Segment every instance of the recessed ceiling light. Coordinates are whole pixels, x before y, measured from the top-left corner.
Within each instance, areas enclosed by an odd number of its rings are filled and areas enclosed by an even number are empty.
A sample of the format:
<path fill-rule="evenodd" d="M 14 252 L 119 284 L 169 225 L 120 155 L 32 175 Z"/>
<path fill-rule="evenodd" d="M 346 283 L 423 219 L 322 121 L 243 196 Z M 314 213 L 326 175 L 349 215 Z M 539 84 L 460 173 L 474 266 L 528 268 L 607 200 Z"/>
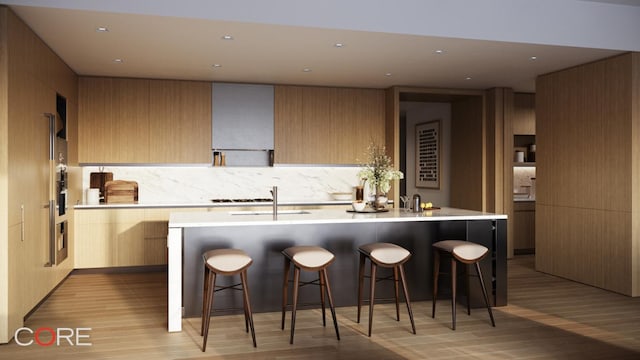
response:
<path fill-rule="evenodd" d="M 96 30 L 96 32 L 109 32 L 109 29 L 106 27 L 97 27 Z"/>
<path fill-rule="evenodd" d="M 468 76 L 464 79 L 467 80 L 472 80 L 472 77 Z"/>
<path fill-rule="evenodd" d="M 392 73 L 385 73 L 385 76 L 392 76 Z"/>
<path fill-rule="evenodd" d="M 305 68 L 304 67 L 303 72 L 310 72 L 313 70 L 309 68 Z"/>
<path fill-rule="evenodd" d="M 444 50 L 439 49 L 434 51 L 436 54 L 443 54 L 444 52 Z"/>
<path fill-rule="evenodd" d="M 233 36 L 229 35 L 226 35 L 222 36 L 222 39 L 225 40 L 232 40 L 234 39 Z"/>
<path fill-rule="evenodd" d="M 213 64 L 212 67 L 215 68 L 219 68 L 223 66 L 220 64 Z"/>
<path fill-rule="evenodd" d="M 342 43 L 337 43 L 333 45 L 337 48 L 341 48 L 344 47 L 344 44 Z"/>
<path fill-rule="evenodd" d="M 123 63 L 124 61 L 124 60 L 120 58 L 117 58 L 112 61 L 115 63 Z"/>
<path fill-rule="evenodd" d="M 532 56 L 531 55 L 530 60 L 537 60 L 537 56 Z"/>

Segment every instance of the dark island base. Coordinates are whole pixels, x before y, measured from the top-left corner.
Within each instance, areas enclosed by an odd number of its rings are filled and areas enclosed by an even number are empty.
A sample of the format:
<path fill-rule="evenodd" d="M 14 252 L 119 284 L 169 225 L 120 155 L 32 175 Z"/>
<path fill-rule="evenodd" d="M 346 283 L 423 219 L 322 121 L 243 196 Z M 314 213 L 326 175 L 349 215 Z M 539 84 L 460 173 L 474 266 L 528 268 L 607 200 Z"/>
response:
<path fill-rule="evenodd" d="M 203 283 L 203 264 L 202 255 L 205 251 L 218 248 L 238 248 L 247 252 L 254 260 L 248 271 L 248 281 L 253 312 L 266 312 L 281 311 L 284 260 L 281 251 L 288 247 L 298 245 L 314 245 L 323 247 L 335 254 L 336 260 L 328 267 L 329 277 L 336 306 L 352 306 L 357 305 L 358 247 L 369 242 L 391 242 L 404 247 L 412 252 L 412 257 L 405 265 L 409 293 L 412 301 L 431 300 L 433 278 L 432 242 L 448 239 L 468 240 L 489 247 L 491 254 L 481 262 L 485 283 L 493 306 L 507 305 L 506 220 L 460 220 L 438 221 L 277 225 L 249 226 L 227 226 L 184 229 L 183 246 L 183 304 L 185 317 L 201 316 Z M 215 293 L 214 306 L 215 311 L 242 307 L 242 292 L 227 290 Z M 319 288 L 315 286 L 305 286 L 300 289 L 299 304 L 315 304 L 319 307 Z M 470 278 L 471 307 L 485 307 L 477 280 Z M 393 300 L 393 282 L 387 281 L 376 284 L 376 298 Z M 439 298 L 450 298 L 450 278 L 448 274 L 440 278 Z M 220 276 L 217 282 L 220 286 L 238 283 L 239 279 Z M 459 278 L 459 300 L 466 302 L 466 283 Z M 317 277 L 317 273 L 301 272 L 301 281 L 307 281 Z M 448 273 L 450 267 L 448 261 L 443 260 L 441 271 Z M 392 270 L 379 268 L 378 276 L 390 275 Z M 365 279 L 364 298 L 368 299 L 369 287 Z"/>

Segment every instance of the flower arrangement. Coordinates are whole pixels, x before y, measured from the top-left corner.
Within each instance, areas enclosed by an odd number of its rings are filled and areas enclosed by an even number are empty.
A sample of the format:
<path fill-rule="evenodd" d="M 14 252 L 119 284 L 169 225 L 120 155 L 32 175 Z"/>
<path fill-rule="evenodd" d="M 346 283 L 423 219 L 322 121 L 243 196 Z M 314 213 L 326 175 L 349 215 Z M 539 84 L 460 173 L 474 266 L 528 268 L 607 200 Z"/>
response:
<path fill-rule="evenodd" d="M 357 174 L 358 178 L 363 182 L 367 182 L 372 192 L 376 193 L 376 195 L 385 194 L 391 189 L 391 181 L 401 179 L 403 178 L 403 172 L 393 169 L 393 165 L 390 157 L 386 155 L 386 147 L 372 143 L 368 146 L 367 153 L 368 161 L 363 164 L 363 168 Z"/>

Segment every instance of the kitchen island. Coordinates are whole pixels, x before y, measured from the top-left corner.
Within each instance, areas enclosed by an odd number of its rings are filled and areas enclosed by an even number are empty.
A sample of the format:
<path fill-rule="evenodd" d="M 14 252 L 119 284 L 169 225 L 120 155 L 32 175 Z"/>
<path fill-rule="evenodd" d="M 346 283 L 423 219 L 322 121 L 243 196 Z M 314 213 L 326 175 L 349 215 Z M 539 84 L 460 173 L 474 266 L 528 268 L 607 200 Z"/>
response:
<path fill-rule="evenodd" d="M 506 252 L 506 216 L 460 209 L 444 208 L 417 213 L 394 209 L 387 212 L 369 213 L 355 213 L 337 209 L 279 213 L 275 220 L 270 212 L 202 212 L 174 213 L 170 214 L 168 238 L 168 331 L 181 331 L 183 315 L 187 317 L 200 316 L 203 278 L 203 252 L 217 248 L 240 248 L 255 260 L 248 272 L 252 306 L 255 312 L 277 311 L 281 309 L 281 290 L 283 274 L 283 259 L 280 252 L 291 245 L 314 245 L 321 246 L 337 255 L 329 270 L 336 306 L 356 305 L 357 294 L 358 246 L 372 242 L 393 242 L 412 251 L 412 257 L 405 265 L 409 292 L 413 302 L 430 299 L 432 283 L 432 262 L 431 243 L 446 239 L 456 239 L 472 241 L 487 246 L 492 254 L 480 262 L 493 306 L 507 305 Z M 215 306 L 222 308 L 236 307 L 243 302 L 236 292 L 225 291 L 216 295 Z M 301 288 L 300 303 L 317 302 L 317 289 Z M 482 307 L 479 285 L 471 282 L 471 303 Z M 392 297 L 393 286 L 380 285 L 379 294 L 384 297 Z M 220 285 L 230 285 L 236 280 L 224 277 Z M 445 280 L 440 293 L 446 296 Z"/>

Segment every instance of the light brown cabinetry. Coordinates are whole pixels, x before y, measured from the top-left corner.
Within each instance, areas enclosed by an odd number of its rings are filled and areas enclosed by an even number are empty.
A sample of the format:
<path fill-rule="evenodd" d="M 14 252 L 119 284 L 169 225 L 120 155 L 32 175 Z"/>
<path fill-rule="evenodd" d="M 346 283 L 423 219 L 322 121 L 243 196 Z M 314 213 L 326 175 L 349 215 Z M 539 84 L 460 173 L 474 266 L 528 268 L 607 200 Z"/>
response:
<path fill-rule="evenodd" d="M 514 93 L 513 96 L 514 105 L 513 110 L 513 131 L 514 135 L 535 135 L 535 94 L 527 93 Z"/>
<path fill-rule="evenodd" d="M 513 221 L 514 235 L 514 251 L 516 255 L 521 254 L 530 254 L 535 252 L 535 202 L 531 201 L 519 201 L 514 203 L 513 207 L 514 211 Z"/>
<path fill-rule="evenodd" d="M 206 82 L 89 77 L 82 77 L 79 81 L 79 163 L 206 163 L 210 162 L 211 104 L 211 84 Z"/>
<path fill-rule="evenodd" d="M 150 80 L 149 111 L 150 120 L 149 137 L 149 163 L 211 163 L 211 83 L 205 82 L 167 80 Z"/>
<path fill-rule="evenodd" d="M 384 91 L 373 89 L 359 89 L 297 86 L 275 86 L 274 122 L 275 136 L 275 162 L 282 164 L 356 164 L 364 159 L 367 146 L 372 142 L 383 144 L 385 127 L 385 104 Z"/>
<path fill-rule="evenodd" d="M 129 266 L 156 265 L 166 264 L 166 243 L 168 214 L 169 210 L 163 211 L 158 216 L 158 210 L 146 209 L 93 209 L 76 211 L 76 239 L 75 268 L 91 268 Z"/>
<path fill-rule="evenodd" d="M 143 80 L 84 77 L 79 79 L 79 162 L 84 163 L 145 163 L 149 156 L 148 142 L 149 138 L 149 80 Z"/>
<path fill-rule="evenodd" d="M 536 160 L 538 189 L 536 196 L 536 230 L 538 234 L 536 253 L 536 269 L 545 272 L 631 296 L 640 296 L 640 254 L 637 250 L 640 243 L 640 192 L 640 126 L 640 53 L 628 53 L 538 77 L 536 84 L 537 108 L 536 106 L 538 152 Z"/>
<path fill-rule="evenodd" d="M 4 219 L 0 224 L 0 307 L 0 343 L 6 343 L 12 338 L 16 329 L 23 325 L 24 318 L 72 269 L 73 261 L 66 260 L 54 267 L 45 267 L 48 257 L 48 210 L 44 207 L 49 198 L 49 130 L 48 121 L 44 113 L 56 113 L 56 93 L 67 99 L 68 126 L 75 124 L 75 105 L 77 101 L 77 77 L 69 67 L 52 52 L 24 22 L 7 7 L 0 6 L 0 165 L 3 169 L 0 184 L 0 218 Z M 69 154 L 75 157 L 73 129 L 69 129 Z M 75 201 L 76 192 L 70 187 L 69 202 Z M 73 240 L 72 234 L 69 239 L 72 252 Z"/>

